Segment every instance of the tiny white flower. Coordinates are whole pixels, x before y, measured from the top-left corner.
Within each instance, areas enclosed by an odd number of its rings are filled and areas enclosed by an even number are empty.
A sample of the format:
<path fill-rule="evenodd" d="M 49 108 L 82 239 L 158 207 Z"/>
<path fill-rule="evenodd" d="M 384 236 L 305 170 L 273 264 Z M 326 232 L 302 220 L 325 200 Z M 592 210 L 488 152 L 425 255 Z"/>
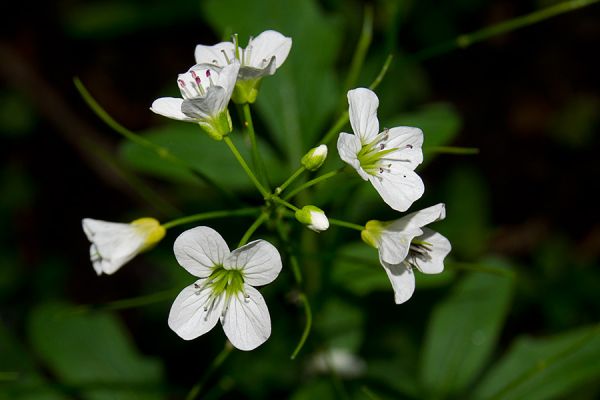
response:
<path fill-rule="evenodd" d="M 315 171 L 320 168 L 327 158 L 328 150 L 327 145 L 322 144 L 308 151 L 301 159 L 301 163 L 307 170 L 311 171 Z"/>
<path fill-rule="evenodd" d="M 151 107 L 151 111 L 169 118 L 184 121 L 198 123 L 212 138 L 219 140 L 230 132 L 232 128 L 231 119 L 227 107 L 235 86 L 238 72 L 240 65 L 235 61 L 222 67 L 211 65 L 197 64 L 185 73 L 178 76 L 178 85 L 183 98 L 160 98 L 154 101 Z"/>
<path fill-rule="evenodd" d="M 90 249 L 90 258 L 97 274 L 112 274 L 142 251 L 150 249 L 164 237 L 165 229 L 155 218 L 142 218 L 129 223 L 118 223 L 86 218 L 82 220 L 82 228 L 91 244 Z"/>
<path fill-rule="evenodd" d="M 354 134 L 341 133 L 338 139 L 337 146 L 341 159 L 356 169 L 361 178 L 370 182 L 388 205 L 398 211 L 406 211 L 412 203 L 421 197 L 424 191 L 424 186 L 421 178 L 413 171 L 423 160 L 422 152 L 423 134 L 419 128 L 409 127 L 396 127 L 379 131 L 379 123 L 377 117 L 378 99 L 373 91 L 363 88 L 358 88 L 349 91 L 347 95 L 349 103 L 349 117 Z"/>
<path fill-rule="evenodd" d="M 278 275 L 282 267 L 281 257 L 274 246 L 263 240 L 257 240 L 247 244 L 231 252 L 223 238 L 214 230 L 208 227 L 200 226 L 183 232 L 174 242 L 174 253 L 179 264 L 193 275 L 199 278 L 195 283 L 183 289 L 172 305 L 168 320 L 169 327 L 185 340 L 190 340 L 198 337 L 211 330 L 219 319 L 226 335 L 232 344 L 240 350 L 252 350 L 266 341 L 271 334 L 271 325 L 269 313 L 263 297 L 253 286 L 271 283 Z"/>
<path fill-rule="evenodd" d="M 436 274 L 442 272 L 444 267 L 443 263 L 444 259 L 451 250 L 451 245 L 448 239 L 442 235 L 423 226 L 445 218 L 445 205 L 441 203 L 436 205 L 407 215 L 394 221 L 384 222 L 373 220 L 369 221 L 361 233 L 362 239 L 368 244 L 378 249 L 380 261 L 390 280 L 394 291 L 396 304 L 405 303 L 412 295 L 415 288 L 415 279 L 412 271 L 413 267 L 426 274 Z"/>
<path fill-rule="evenodd" d="M 195 49 L 195 59 L 198 64 L 210 64 L 222 67 L 231 63 L 237 59 L 241 65 L 238 75 L 238 79 L 233 97 L 233 101 L 241 104 L 254 102 L 258 93 L 259 82 L 262 77 L 274 74 L 287 58 L 292 44 L 292 39 L 272 30 L 268 30 L 261 33 L 255 38 L 250 38 L 248 45 L 245 49 L 239 46 L 236 35 L 233 42 L 222 42 L 212 46 L 197 45 Z"/>
<path fill-rule="evenodd" d="M 295 216 L 298 221 L 306 225 L 310 229 L 316 232 L 320 232 L 329 229 L 329 221 L 322 209 L 312 205 L 308 205 L 300 209 L 295 212 Z"/>

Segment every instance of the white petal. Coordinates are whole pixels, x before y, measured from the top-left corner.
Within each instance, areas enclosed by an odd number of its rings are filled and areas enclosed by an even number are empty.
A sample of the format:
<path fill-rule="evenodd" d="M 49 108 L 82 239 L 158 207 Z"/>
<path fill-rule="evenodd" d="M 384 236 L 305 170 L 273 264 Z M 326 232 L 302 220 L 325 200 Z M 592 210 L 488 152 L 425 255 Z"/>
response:
<path fill-rule="evenodd" d="M 292 39 L 283 35 L 276 31 L 268 30 L 263 32 L 251 41 L 245 51 L 245 57 L 250 56 L 249 59 L 245 59 L 245 64 L 257 68 L 264 68 L 273 57 L 275 57 L 275 64 L 276 68 L 279 68 L 287 58 L 291 48 L 292 43 Z"/>
<path fill-rule="evenodd" d="M 201 287 L 206 279 L 200 279 L 195 283 L 183 289 L 175 300 L 171 308 L 168 319 L 168 323 L 169 327 L 185 340 L 190 340 L 198 337 L 211 330 L 216 324 L 223 311 L 224 303 L 224 294 L 212 301 L 210 298 L 213 290 L 208 286 Z M 196 285 L 202 289 L 197 288 Z"/>
<path fill-rule="evenodd" d="M 150 109 L 153 112 L 164 116 L 170 118 L 183 121 L 193 121 L 193 119 L 189 117 L 182 113 L 181 108 L 184 99 L 178 98 L 169 98 L 160 98 L 154 101 Z"/>
<path fill-rule="evenodd" d="M 386 145 L 387 148 L 398 148 L 398 150 L 386 155 L 385 158 L 402 162 L 402 165 L 410 169 L 414 170 L 423 160 L 422 146 L 423 142 L 423 133 L 421 129 L 410 127 L 396 127 L 388 130 L 388 134 L 389 138 Z"/>
<path fill-rule="evenodd" d="M 420 229 L 416 228 L 417 229 L 409 229 L 402 231 L 393 231 L 385 230 L 381 233 L 381 237 L 379 241 L 379 248 L 378 248 L 380 259 L 390 264 L 399 264 L 406 258 L 409 252 L 411 241 L 424 232 Z"/>
<path fill-rule="evenodd" d="M 379 100 L 373 91 L 365 88 L 359 88 L 348 91 L 347 95 L 349 103 L 349 116 L 353 132 L 360 137 L 362 144 L 366 144 L 372 141 L 379 132 L 379 123 L 377 117 L 377 109 L 379 104 Z"/>
<path fill-rule="evenodd" d="M 439 204 L 414 212 L 403 217 L 392 224 L 391 229 L 405 229 L 410 226 L 415 227 L 422 227 L 436 221 L 443 220 L 446 214 L 445 209 L 445 203 L 439 203 Z"/>
<path fill-rule="evenodd" d="M 240 64 L 238 60 L 233 60 L 233 62 L 222 69 L 218 76 L 217 82 L 214 84 L 221 86 L 225 89 L 225 96 L 226 100 L 223 109 L 226 107 L 232 94 L 233 90 L 234 90 L 240 67 Z"/>
<path fill-rule="evenodd" d="M 98 275 L 102 273 L 111 274 L 115 272 L 123 265 L 132 259 L 140 252 L 145 240 L 145 235 L 133 226 L 131 224 L 111 222 L 86 218 L 82 220 L 83 229 L 87 237 L 92 243 L 90 250 L 90 258 Z"/>
<path fill-rule="evenodd" d="M 412 269 L 406 267 L 404 263 L 396 264 L 390 264 L 383 262 L 382 263 L 394 290 L 395 304 L 401 304 L 410 299 L 415 289 L 415 278 Z"/>
<path fill-rule="evenodd" d="M 222 265 L 227 255 L 229 255 L 229 249 L 223 238 L 214 230 L 208 227 L 201 226 L 183 232 L 174 242 L 174 250 L 175 256 L 179 264 L 192 274 L 202 278 L 207 277 L 212 273 L 212 268 L 216 265 Z"/>
<path fill-rule="evenodd" d="M 370 175 L 368 174 L 361 168 L 360 163 L 357 157 L 358 152 L 361 150 L 362 146 L 359 138 L 355 135 L 342 132 L 338 137 L 337 146 L 338 152 L 342 160 L 352 166 L 364 180 L 368 180 Z"/>
<path fill-rule="evenodd" d="M 235 45 L 231 42 L 222 42 L 211 46 L 201 45 L 197 45 L 194 52 L 196 64 L 210 64 L 220 66 L 222 67 L 229 64 L 223 53 L 224 51 L 230 62 L 235 58 Z"/>
<path fill-rule="evenodd" d="M 314 231 L 319 232 L 327 230 L 329 227 L 329 221 L 325 214 L 322 212 L 316 212 L 312 211 L 310 212 L 311 218 L 311 223 L 308 227 Z"/>
<path fill-rule="evenodd" d="M 273 245 L 263 240 L 256 240 L 241 247 L 235 250 L 224 260 L 223 265 L 225 269 L 238 269 L 243 270 L 244 280 L 247 284 L 254 286 L 267 284 L 273 281 L 278 275 L 282 268 L 282 263 L 280 255 L 278 251 Z"/>
<path fill-rule="evenodd" d="M 271 331 L 271 323 L 268 309 L 262 296 L 256 289 L 249 285 L 243 285 L 247 298 L 241 293 L 235 295 L 231 298 L 229 306 L 221 320 L 226 336 L 236 348 L 246 351 L 254 349 L 263 343 L 269 338 Z"/>
<path fill-rule="evenodd" d="M 417 237 L 416 240 L 425 242 L 431 245 L 431 250 L 424 255 L 417 254 L 409 260 L 414 265 L 422 272 L 428 274 L 434 274 L 441 273 L 444 268 L 443 260 L 448 255 L 451 250 L 451 245 L 448 239 L 442 235 L 428 228 L 423 228 L 423 235 Z"/>
<path fill-rule="evenodd" d="M 420 198 L 424 192 L 424 185 L 420 177 L 412 170 L 393 164 L 389 171 L 385 171 L 375 176 L 369 175 L 369 179 L 384 201 L 393 209 L 401 212 L 405 211 L 411 206 L 413 202 Z"/>
<path fill-rule="evenodd" d="M 209 120 L 219 115 L 227 107 L 229 100 L 225 88 L 215 85 L 207 88 L 204 96 L 200 97 L 200 96 L 183 100 L 181 108 L 182 113 L 187 116 L 191 120 Z"/>

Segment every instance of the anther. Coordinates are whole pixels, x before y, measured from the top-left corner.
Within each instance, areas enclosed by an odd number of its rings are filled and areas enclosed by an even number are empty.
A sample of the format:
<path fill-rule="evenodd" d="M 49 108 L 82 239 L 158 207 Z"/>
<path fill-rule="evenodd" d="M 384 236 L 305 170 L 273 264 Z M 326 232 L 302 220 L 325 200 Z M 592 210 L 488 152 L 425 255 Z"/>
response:
<path fill-rule="evenodd" d="M 413 149 L 413 145 L 409 144 L 407 144 L 406 147 L 410 149 Z"/>

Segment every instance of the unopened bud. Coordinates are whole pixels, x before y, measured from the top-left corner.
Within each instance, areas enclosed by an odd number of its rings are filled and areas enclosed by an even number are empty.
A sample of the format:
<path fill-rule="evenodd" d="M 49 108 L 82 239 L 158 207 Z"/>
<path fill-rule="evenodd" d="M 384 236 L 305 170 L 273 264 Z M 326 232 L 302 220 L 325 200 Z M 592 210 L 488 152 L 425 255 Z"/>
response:
<path fill-rule="evenodd" d="M 301 164 L 309 171 L 315 171 L 320 168 L 325 161 L 327 157 L 328 150 L 326 145 L 322 144 L 310 150 L 303 156 L 301 160 Z"/>
<path fill-rule="evenodd" d="M 328 229 L 329 225 L 329 222 L 325 214 L 322 210 L 315 206 L 311 205 L 305 206 L 300 210 L 296 211 L 295 216 L 298 221 L 306 225 L 310 229 L 316 232 L 320 232 Z"/>

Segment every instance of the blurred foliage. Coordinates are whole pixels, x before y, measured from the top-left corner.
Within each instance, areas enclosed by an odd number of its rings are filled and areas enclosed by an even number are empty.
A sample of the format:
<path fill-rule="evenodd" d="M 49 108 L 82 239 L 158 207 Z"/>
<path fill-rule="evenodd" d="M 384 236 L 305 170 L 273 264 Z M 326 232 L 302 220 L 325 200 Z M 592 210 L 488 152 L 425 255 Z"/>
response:
<path fill-rule="evenodd" d="M 80 230 L 80 218 L 94 214 L 109 220 L 130 220 L 153 209 L 152 203 L 140 201 L 94 170 L 87 156 L 74 145 L 79 138 L 58 137 L 37 90 L 0 90 L 0 138 L 10 146 L 2 146 L 0 264 L 0 399 L 182 399 L 193 385 L 207 378 L 200 399 L 259 399 L 593 399 L 600 396 L 599 265 L 600 232 L 591 189 L 598 178 L 598 63 L 590 56 L 600 34 L 597 27 L 598 6 L 493 39 L 470 50 L 458 50 L 421 62 L 413 56 L 420 50 L 556 2 L 463 0 L 450 2 L 377 0 L 373 2 L 374 38 L 355 86 L 369 86 L 390 52 L 396 57 L 379 89 L 381 126 L 416 125 L 425 131 L 425 163 L 419 167 L 428 191 L 413 208 L 446 202 L 448 218 L 432 226 L 451 239 L 453 250 L 442 275 L 418 274 L 414 299 L 398 307 L 376 252 L 351 232 L 333 228 L 317 237 L 297 225 L 292 228 L 300 239 L 286 247 L 284 271 L 275 283 L 261 290 L 269 305 L 273 326 L 271 338 L 255 352 L 234 352 L 211 376 L 206 373 L 224 345 L 219 329 L 191 342 L 182 341 L 166 325 L 170 300 L 132 309 L 110 309 L 111 301 L 181 288 L 192 280 L 172 257 L 173 232 L 151 253 L 138 258 L 113 277 L 97 277 L 89 264 L 87 243 Z M 343 88 L 361 28 L 364 5 L 359 1 L 323 0 L 219 0 L 62 1 L 33 15 L 24 10 L 13 40 L 74 109 L 118 151 L 118 158 L 103 160 L 133 170 L 186 214 L 224 208 L 228 201 L 189 172 L 136 144 L 121 141 L 95 120 L 72 93 L 71 74 L 79 75 L 96 97 L 147 138 L 252 203 L 251 186 L 223 144 L 211 141 L 193 125 L 155 119 L 147 109 L 152 99 L 177 88 L 173 73 L 185 71 L 193 62 L 193 45 L 213 43 L 237 31 L 241 44 L 266 29 L 275 29 L 294 39 L 290 57 L 276 75 L 264 80 L 254 113 L 260 148 L 273 185 L 281 182 L 298 167 L 300 156 L 320 139 L 347 105 Z M 372 187 L 346 172 L 307 193 L 298 201 L 331 207 L 339 218 L 362 224 L 370 219 L 395 220 Z M 289 252 L 297 252 L 314 316 L 312 332 L 296 361 L 289 360 L 305 323 L 289 267 Z M 232 244 L 251 220 L 210 222 Z M 432 148 L 450 145 L 480 147 L 479 157 L 462 157 L 436 153 Z M 339 349 L 349 354 L 345 364 L 316 368 L 315 358 Z M 231 137 L 249 160 L 248 137 L 236 130 Z M 332 143 L 322 172 L 341 167 Z M 261 229 L 260 237 L 277 242 L 273 229 Z M 131 104 L 127 93 L 144 98 L 145 104 Z M 356 375 L 345 375 L 346 368 L 366 365 Z M 9 29 L 16 23 L 3 16 Z M 235 126 L 240 112 L 232 109 Z"/>

